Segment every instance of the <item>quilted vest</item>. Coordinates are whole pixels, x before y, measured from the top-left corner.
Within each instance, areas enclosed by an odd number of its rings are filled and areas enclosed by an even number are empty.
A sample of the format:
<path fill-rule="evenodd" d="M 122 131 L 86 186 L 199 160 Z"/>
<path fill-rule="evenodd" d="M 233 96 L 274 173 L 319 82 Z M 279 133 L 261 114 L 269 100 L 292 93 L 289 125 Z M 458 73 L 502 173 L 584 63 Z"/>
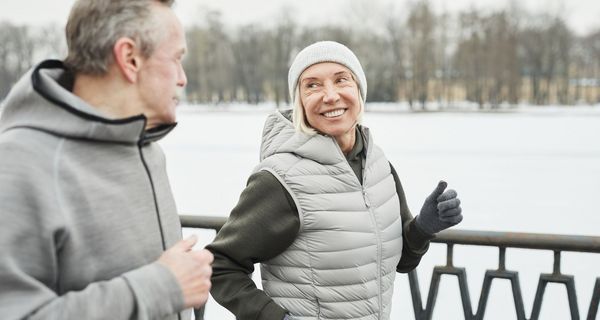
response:
<path fill-rule="evenodd" d="M 269 171 L 280 181 L 295 201 L 300 219 L 300 229 L 295 241 L 281 254 L 261 264 L 262 285 L 265 293 L 281 306 L 290 312 L 293 319 L 338 319 L 385 320 L 389 319 L 396 267 L 400 259 L 402 248 L 402 227 L 399 201 L 389 163 L 380 148 L 373 144 L 367 128 L 361 128 L 366 141 L 366 157 L 361 185 L 334 138 L 318 134 L 311 136 L 295 131 L 290 120 L 278 111 L 268 117 L 263 134 L 261 150 L 261 162 L 256 169 Z"/>

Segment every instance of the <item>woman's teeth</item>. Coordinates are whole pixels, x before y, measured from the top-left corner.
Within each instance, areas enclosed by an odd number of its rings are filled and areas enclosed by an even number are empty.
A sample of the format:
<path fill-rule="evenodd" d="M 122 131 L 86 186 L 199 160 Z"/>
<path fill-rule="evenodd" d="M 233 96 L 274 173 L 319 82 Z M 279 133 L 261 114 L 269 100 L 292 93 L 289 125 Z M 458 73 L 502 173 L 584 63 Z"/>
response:
<path fill-rule="evenodd" d="M 324 116 L 328 118 L 335 117 L 342 115 L 345 111 L 345 109 L 335 109 L 337 110 L 330 111 L 323 114 Z"/>

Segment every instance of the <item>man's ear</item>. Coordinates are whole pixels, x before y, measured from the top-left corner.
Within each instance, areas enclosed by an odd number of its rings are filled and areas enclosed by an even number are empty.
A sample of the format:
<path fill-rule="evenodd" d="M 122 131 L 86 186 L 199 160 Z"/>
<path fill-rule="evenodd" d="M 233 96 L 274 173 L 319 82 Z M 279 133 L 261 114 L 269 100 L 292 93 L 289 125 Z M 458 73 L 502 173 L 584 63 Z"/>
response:
<path fill-rule="evenodd" d="M 132 83 L 137 82 L 138 74 L 141 65 L 141 58 L 137 47 L 135 41 L 127 37 L 123 37 L 118 39 L 113 47 L 113 54 L 116 66 L 126 80 Z"/>

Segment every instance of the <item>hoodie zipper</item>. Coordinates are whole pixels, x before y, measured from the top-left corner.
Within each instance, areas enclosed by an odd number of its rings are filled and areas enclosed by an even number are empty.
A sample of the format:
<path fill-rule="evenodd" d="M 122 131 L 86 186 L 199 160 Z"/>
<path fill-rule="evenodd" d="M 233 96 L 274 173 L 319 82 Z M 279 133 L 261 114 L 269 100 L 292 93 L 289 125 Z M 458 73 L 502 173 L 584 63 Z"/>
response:
<path fill-rule="evenodd" d="M 162 225 L 162 221 L 160 216 L 160 212 L 157 199 L 156 192 L 154 184 L 150 170 L 146 161 L 144 157 L 142 148 L 144 147 L 142 145 L 143 143 L 141 139 L 138 143 L 138 148 L 140 156 L 142 162 L 148 177 L 151 187 L 155 208 L 156 215 L 158 223 L 159 230 L 161 238 L 161 242 L 163 250 L 163 252 L 167 250 L 166 245 L 163 227 Z M 181 320 L 181 313 L 177 313 L 177 320 Z"/>
<path fill-rule="evenodd" d="M 140 156 L 142 162 L 148 177 L 150 184 L 152 192 L 157 220 L 160 234 L 163 251 L 166 251 L 166 245 L 163 227 L 162 225 L 162 221 L 160 216 L 160 212 L 157 199 L 156 192 L 154 184 L 151 173 L 143 154 L 142 145 L 141 140 L 138 144 L 138 148 Z"/>

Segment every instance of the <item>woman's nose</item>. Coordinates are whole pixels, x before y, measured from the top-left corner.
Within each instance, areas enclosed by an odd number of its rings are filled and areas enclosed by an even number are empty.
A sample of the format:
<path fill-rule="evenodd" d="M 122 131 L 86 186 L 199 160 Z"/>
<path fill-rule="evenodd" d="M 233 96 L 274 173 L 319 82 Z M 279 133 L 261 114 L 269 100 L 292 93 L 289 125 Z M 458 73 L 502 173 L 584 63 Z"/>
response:
<path fill-rule="evenodd" d="M 336 87 L 332 84 L 326 84 L 324 87 L 324 91 L 323 102 L 327 104 L 333 104 L 339 100 L 340 98 Z"/>

